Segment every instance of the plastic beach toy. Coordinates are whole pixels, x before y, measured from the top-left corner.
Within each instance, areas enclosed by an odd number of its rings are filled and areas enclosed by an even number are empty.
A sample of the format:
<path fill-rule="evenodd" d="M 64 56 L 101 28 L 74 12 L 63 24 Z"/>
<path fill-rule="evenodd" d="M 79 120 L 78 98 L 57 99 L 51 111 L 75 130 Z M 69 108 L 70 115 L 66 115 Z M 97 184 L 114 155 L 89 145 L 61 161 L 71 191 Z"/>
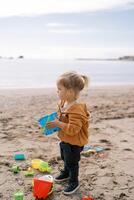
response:
<path fill-rule="evenodd" d="M 58 127 L 52 128 L 50 129 L 46 128 L 47 121 L 48 122 L 55 120 L 57 117 L 57 112 L 54 112 L 48 115 L 43 116 L 43 117 L 38 120 L 39 124 L 41 125 L 43 134 L 48 135 L 52 134 L 57 131 L 62 130 Z"/>
<path fill-rule="evenodd" d="M 87 151 L 94 148 L 92 147 L 94 146 L 89 145 L 85 145 L 83 151 Z"/>
<path fill-rule="evenodd" d="M 29 167 L 27 171 L 24 172 L 25 176 L 28 177 L 35 175 L 34 174 L 34 173 L 31 167 Z"/>
<path fill-rule="evenodd" d="M 42 161 L 39 166 L 39 171 L 44 172 L 51 172 L 52 170 L 51 166 L 50 168 L 48 162 L 46 162 Z"/>
<path fill-rule="evenodd" d="M 88 155 L 96 153 L 96 150 L 94 149 L 90 149 L 86 151 L 84 151 L 83 150 L 82 155 Z"/>
<path fill-rule="evenodd" d="M 101 152 L 105 150 L 103 147 L 95 147 L 95 149 L 97 153 Z"/>
<path fill-rule="evenodd" d="M 49 172 L 49 174 L 52 170 L 53 169 L 49 166 L 48 162 L 46 162 L 40 159 L 33 159 L 32 162 L 32 168 L 37 169 L 42 172 Z"/>
<path fill-rule="evenodd" d="M 13 165 L 11 169 L 11 171 L 15 173 L 19 173 L 20 171 L 20 170 L 19 166 L 15 165 Z"/>
<path fill-rule="evenodd" d="M 53 177 L 50 175 L 46 175 L 42 177 L 41 177 L 38 179 L 34 179 L 33 193 L 34 197 L 38 198 L 42 198 L 45 199 L 48 195 L 52 193 L 53 189 Z"/>
<path fill-rule="evenodd" d="M 54 180 L 53 176 L 49 175 L 46 175 L 42 176 L 38 179 L 40 180 L 49 181 L 49 182 L 53 182 Z"/>
<path fill-rule="evenodd" d="M 32 171 L 25 171 L 25 173 L 24 173 L 26 177 L 30 177 L 34 176 L 34 172 Z"/>
<path fill-rule="evenodd" d="M 84 196 L 81 200 L 94 200 L 92 197 L 88 196 Z"/>
<path fill-rule="evenodd" d="M 23 154 L 15 154 L 14 157 L 15 160 L 25 160 L 25 155 Z"/>
<path fill-rule="evenodd" d="M 40 164 L 43 162 L 41 159 L 33 159 L 31 163 L 32 164 L 32 168 L 37 169 L 39 169 Z"/>
<path fill-rule="evenodd" d="M 14 195 L 14 200 L 23 200 L 24 195 L 23 192 L 16 192 Z"/>

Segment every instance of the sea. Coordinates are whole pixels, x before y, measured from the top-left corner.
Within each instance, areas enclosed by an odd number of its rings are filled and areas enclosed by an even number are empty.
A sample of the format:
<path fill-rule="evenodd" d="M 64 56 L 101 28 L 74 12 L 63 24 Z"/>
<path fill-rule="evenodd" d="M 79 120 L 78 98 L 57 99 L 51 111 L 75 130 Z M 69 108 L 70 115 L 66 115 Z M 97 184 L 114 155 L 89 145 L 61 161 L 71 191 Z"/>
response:
<path fill-rule="evenodd" d="M 87 75 L 90 79 L 90 85 L 93 86 L 122 85 L 130 85 L 128 84 L 134 85 L 134 61 L 120 61 L 114 60 L 116 61 L 100 60 L 73 60 L 61 59 L 63 60 L 53 59 L 49 60 L 45 59 L 0 59 L 0 89 L 19 88 L 42 88 L 55 87 L 58 76 L 65 72 L 70 71 L 77 71 L 78 73 Z"/>

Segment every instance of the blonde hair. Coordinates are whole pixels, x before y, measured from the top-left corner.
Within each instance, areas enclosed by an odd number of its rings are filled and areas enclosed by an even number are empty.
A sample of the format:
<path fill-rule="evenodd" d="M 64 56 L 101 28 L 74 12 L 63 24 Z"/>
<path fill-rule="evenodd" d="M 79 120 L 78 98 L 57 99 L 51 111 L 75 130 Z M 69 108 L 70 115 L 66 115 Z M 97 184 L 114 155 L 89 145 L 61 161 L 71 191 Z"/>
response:
<path fill-rule="evenodd" d="M 85 88 L 83 87 L 87 87 L 88 86 L 89 78 L 85 75 L 78 74 L 78 73 L 73 71 L 71 72 L 67 72 L 61 75 L 58 80 L 57 83 L 62 85 L 67 89 L 72 89 L 76 92 L 79 92 Z"/>

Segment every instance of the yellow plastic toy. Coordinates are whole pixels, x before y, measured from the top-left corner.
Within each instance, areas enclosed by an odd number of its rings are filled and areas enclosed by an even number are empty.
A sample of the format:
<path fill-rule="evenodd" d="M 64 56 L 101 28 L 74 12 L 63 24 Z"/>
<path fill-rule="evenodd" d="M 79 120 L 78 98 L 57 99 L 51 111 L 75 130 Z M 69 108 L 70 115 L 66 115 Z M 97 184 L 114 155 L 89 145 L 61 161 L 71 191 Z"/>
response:
<path fill-rule="evenodd" d="M 46 172 L 51 173 L 52 169 L 49 165 L 48 162 L 46 162 L 42 160 L 38 159 L 34 159 L 33 161 L 32 159 L 32 168 L 37 169 L 41 172 Z"/>
<path fill-rule="evenodd" d="M 32 167 L 32 168 L 37 169 L 39 169 L 40 164 L 43 162 L 41 159 L 33 159 L 31 163 Z"/>

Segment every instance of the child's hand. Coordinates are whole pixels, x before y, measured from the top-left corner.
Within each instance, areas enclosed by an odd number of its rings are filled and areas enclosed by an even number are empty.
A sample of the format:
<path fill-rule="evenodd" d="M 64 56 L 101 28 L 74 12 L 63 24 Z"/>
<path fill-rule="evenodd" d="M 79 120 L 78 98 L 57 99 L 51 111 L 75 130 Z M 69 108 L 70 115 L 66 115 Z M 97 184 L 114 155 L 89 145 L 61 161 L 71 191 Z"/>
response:
<path fill-rule="evenodd" d="M 57 119 L 53 120 L 55 121 L 47 122 L 46 127 L 47 129 L 48 127 L 48 129 L 57 127 L 59 123 L 59 120 Z"/>

